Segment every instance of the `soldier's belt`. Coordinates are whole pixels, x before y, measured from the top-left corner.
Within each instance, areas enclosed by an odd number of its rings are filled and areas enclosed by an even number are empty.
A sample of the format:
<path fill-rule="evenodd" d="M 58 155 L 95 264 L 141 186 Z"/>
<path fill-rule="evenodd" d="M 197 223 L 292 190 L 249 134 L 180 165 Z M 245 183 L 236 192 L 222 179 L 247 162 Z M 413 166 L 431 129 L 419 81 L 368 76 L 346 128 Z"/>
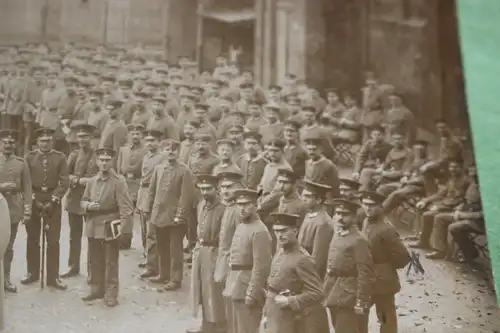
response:
<path fill-rule="evenodd" d="M 90 215 L 102 215 L 117 214 L 119 213 L 119 210 L 116 208 L 112 208 L 114 209 L 105 209 L 93 211 L 88 213 Z"/>
<path fill-rule="evenodd" d="M 230 264 L 230 267 L 232 271 L 242 271 L 251 270 L 253 269 L 253 265 L 244 265 L 234 264 Z"/>
<path fill-rule="evenodd" d="M 15 195 L 20 193 L 21 192 L 20 189 L 14 189 L 12 190 L 0 191 L 1 194 L 9 196 L 10 195 Z"/>
<path fill-rule="evenodd" d="M 286 290 L 282 290 L 271 287 L 273 286 L 268 286 L 266 290 L 268 291 L 266 292 L 273 294 L 278 295 L 286 293 L 287 296 L 294 296 L 298 294 L 292 291 Z"/>
<path fill-rule="evenodd" d="M 148 188 L 150 185 L 150 183 L 142 183 L 139 185 L 143 188 Z"/>
<path fill-rule="evenodd" d="M 53 191 L 58 187 L 47 187 L 43 186 L 41 187 L 33 186 L 32 188 L 34 192 L 48 193 Z"/>
<path fill-rule="evenodd" d="M 335 269 L 327 269 L 327 272 L 326 272 L 329 277 L 357 277 L 357 273 L 353 272 L 348 272 Z"/>
<path fill-rule="evenodd" d="M 198 242 L 202 247 L 218 247 L 219 245 L 217 241 L 208 241 L 201 239 L 199 239 Z"/>
<path fill-rule="evenodd" d="M 43 108 L 43 110 L 51 112 L 57 111 L 59 109 L 55 108 Z"/>

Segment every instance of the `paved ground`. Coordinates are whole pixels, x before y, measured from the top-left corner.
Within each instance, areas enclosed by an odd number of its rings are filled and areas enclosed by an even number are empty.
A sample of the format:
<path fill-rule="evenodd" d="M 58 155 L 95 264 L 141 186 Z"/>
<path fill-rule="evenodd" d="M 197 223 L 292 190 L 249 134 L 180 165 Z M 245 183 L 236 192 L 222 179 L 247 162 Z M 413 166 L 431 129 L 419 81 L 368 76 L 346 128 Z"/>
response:
<path fill-rule="evenodd" d="M 109 309 L 99 302 L 87 305 L 80 300 L 80 296 L 87 291 L 84 276 L 67 280 L 70 287 L 67 292 L 60 292 L 49 289 L 41 291 L 38 285 L 25 287 L 20 285 L 19 281 L 25 272 L 24 258 L 25 236 L 24 228 L 20 233 L 16 246 L 16 253 L 13 270 L 13 279 L 19 287 L 19 294 L 7 296 L 7 332 L 12 333 L 53 332 L 76 333 L 92 332 L 99 333 L 133 333 L 182 332 L 186 329 L 197 325 L 197 320 L 191 317 L 187 308 L 187 278 L 181 291 L 172 293 L 158 293 L 152 286 L 138 278 L 139 270 L 136 266 L 140 259 L 139 238 L 135 238 L 133 250 L 122 252 L 121 263 L 121 283 L 120 304 L 117 308 Z M 500 332 L 500 314 L 495 305 L 494 297 L 478 274 L 470 270 L 451 264 L 429 262 L 423 259 L 423 263 L 427 273 L 423 280 L 415 279 L 409 282 L 403 277 L 403 289 L 398 299 L 398 309 L 401 333 L 461 333 Z M 61 270 L 65 270 L 68 244 L 68 229 L 66 223 L 62 235 L 62 249 Z M 373 333 L 377 325 L 376 320 L 372 314 L 371 327 Z"/>

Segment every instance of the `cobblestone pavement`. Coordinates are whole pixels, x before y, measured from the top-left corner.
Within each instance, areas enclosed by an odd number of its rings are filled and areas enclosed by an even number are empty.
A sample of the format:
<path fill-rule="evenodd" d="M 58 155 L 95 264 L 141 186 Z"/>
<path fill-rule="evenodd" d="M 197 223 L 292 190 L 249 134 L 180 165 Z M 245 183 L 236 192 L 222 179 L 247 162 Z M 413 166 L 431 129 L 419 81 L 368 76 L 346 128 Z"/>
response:
<path fill-rule="evenodd" d="M 135 237 L 132 250 L 122 252 L 120 264 L 120 305 L 112 309 L 107 308 L 100 302 L 86 304 L 79 299 L 87 290 L 84 276 L 66 280 L 70 289 L 65 292 L 54 291 L 49 288 L 40 291 L 39 285 L 21 286 L 19 282 L 25 272 L 25 231 L 22 227 L 17 240 L 13 271 L 13 280 L 18 286 L 19 290 L 18 294 L 8 295 L 6 303 L 7 333 L 16 333 L 51 332 L 56 333 L 134 333 L 183 332 L 188 328 L 197 327 L 198 319 L 192 318 L 187 306 L 188 292 L 188 269 L 182 290 L 171 293 L 159 293 L 150 285 L 138 277 L 140 271 L 137 265 L 141 258 L 139 237 Z M 409 282 L 402 276 L 402 291 L 397 300 L 401 333 L 484 333 L 500 332 L 500 314 L 496 306 L 494 297 L 479 277 L 473 272 L 453 264 L 435 263 L 422 259 L 426 274 L 425 279 Z M 65 217 L 61 240 L 61 271 L 65 271 L 68 249 L 68 232 L 67 221 Z M 371 332 L 376 332 L 377 323 L 373 312 L 370 321 Z"/>

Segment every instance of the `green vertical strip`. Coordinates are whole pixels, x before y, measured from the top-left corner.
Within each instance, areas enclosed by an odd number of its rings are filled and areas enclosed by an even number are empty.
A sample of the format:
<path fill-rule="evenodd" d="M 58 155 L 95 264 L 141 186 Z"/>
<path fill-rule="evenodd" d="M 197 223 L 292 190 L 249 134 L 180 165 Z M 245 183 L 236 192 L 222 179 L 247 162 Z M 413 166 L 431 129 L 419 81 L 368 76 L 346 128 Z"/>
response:
<path fill-rule="evenodd" d="M 466 89 L 468 108 L 470 114 L 476 158 L 478 166 L 482 197 L 485 214 L 489 244 L 496 285 L 497 297 L 500 301 L 500 102 L 500 33 L 500 0 L 457 0 L 460 36 L 466 82 Z"/>

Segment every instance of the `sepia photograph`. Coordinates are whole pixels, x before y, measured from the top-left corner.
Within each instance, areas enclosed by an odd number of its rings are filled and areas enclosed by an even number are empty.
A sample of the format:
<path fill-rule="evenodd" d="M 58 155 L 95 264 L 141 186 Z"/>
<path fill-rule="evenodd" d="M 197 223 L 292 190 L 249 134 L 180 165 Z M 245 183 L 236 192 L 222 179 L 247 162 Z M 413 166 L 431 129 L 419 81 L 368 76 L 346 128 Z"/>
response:
<path fill-rule="evenodd" d="M 456 0 L 0 0 L 0 283 L 0 333 L 68 333 L 499 333 L 500 323 L 467 102 Z"/>

